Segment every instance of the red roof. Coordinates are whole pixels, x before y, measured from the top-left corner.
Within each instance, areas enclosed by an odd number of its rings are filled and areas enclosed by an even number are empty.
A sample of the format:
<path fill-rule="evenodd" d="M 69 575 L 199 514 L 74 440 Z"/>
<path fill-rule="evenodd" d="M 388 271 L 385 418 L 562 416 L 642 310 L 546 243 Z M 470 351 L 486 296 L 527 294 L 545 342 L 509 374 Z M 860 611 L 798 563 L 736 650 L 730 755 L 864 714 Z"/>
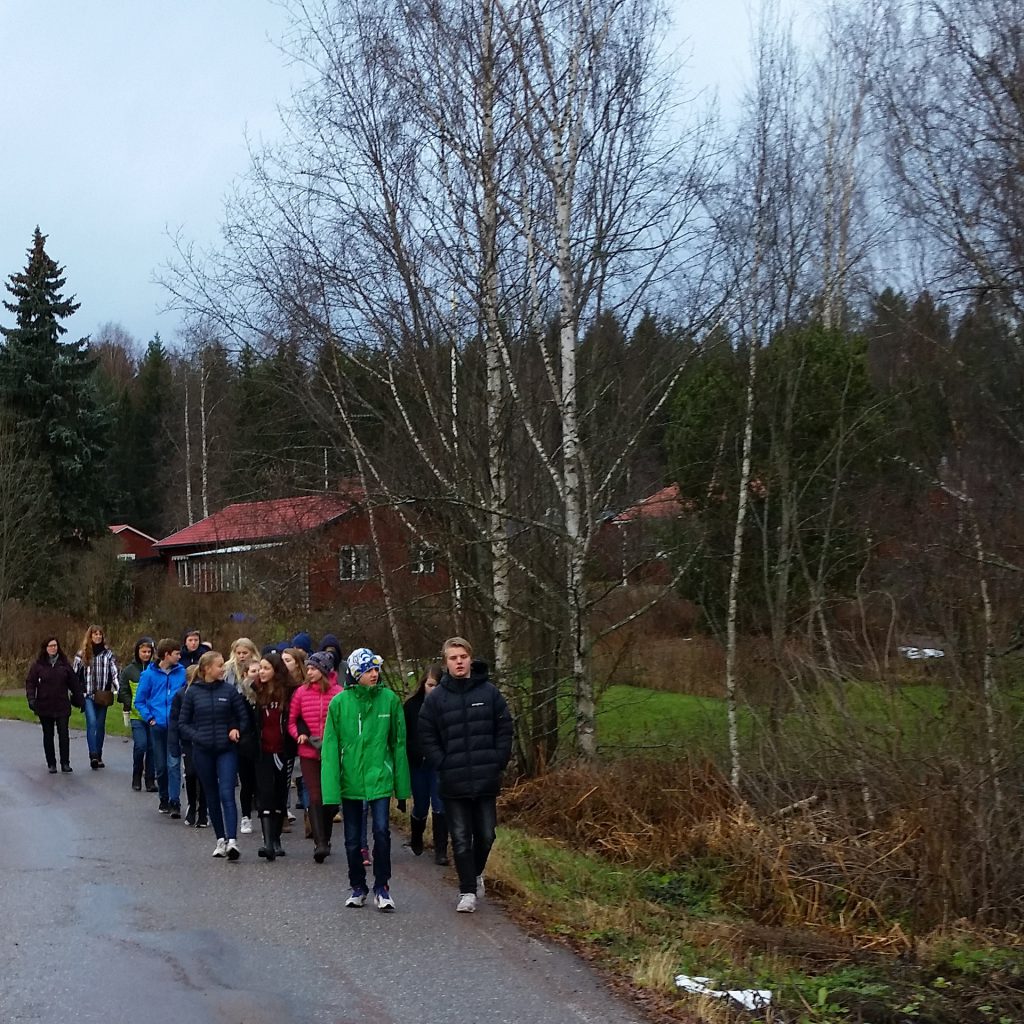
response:
<path fill-rule="evenodd" d="M 351 510 L 355 503 L 355 496 L 346 496 L 336 493 L 323 493 L 312 495 L 264 501 L 233 504 L 210 516 L 163 539 L 158 545 L 161 549 L 176 547 L 197 547 L 212 544 L 265 541 L 298 535 L 325 525 Z"/>
<path fill-rule="evenodd" d="M 623 511 L 611 519 L 612 524 L 618 525 L 645 519 L 665 519 L 680 517 L 692 504 L 681 500 L 677 483 L 663 488 Z"/>

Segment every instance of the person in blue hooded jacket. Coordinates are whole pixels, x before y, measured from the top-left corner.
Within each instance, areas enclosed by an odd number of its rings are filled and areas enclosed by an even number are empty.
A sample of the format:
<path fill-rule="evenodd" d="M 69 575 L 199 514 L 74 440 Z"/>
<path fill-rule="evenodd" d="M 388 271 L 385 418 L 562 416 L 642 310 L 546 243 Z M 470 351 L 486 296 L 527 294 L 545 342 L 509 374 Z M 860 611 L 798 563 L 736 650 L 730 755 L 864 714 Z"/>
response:
<path fill-rule="evenodd" d="M 159 797 L 159 811 L 175 818 L 181 818 L 180 803 L 180 757 L 171 754 L 168 749 L 168 732 L 173 698 L 186 681 L 186 671 L 181 664 L 181 643 L 176 639 L 164 638 L 156 646 L 156 664 L 151 664 L 140 676 L 134 703 L 142 719 L 149 724 Z"/>

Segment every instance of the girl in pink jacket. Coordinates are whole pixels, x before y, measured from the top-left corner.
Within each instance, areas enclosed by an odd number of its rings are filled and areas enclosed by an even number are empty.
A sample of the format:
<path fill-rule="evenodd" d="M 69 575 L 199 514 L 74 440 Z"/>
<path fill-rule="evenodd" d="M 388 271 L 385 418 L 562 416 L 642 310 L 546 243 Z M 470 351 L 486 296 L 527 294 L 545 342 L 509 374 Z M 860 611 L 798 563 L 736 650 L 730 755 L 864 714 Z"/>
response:
<path fill-rule="evenodd" d="M 334 696 L 342 691 L 337 683 L 331 684 L 329 677 L 333 667 L 333 660 L 327 652 L 316 652 L 306 660 L 306 683 L 297 690 L 290 701 L 289 732 L 297 743 L 301 770 L 307 794 L 307 814 L 315 845 L 314 856 L 315 863 L 322 863 L 329 854 L 336 806 L 324 807 L 322 799 L 320 751 L 328 707 Z"/>

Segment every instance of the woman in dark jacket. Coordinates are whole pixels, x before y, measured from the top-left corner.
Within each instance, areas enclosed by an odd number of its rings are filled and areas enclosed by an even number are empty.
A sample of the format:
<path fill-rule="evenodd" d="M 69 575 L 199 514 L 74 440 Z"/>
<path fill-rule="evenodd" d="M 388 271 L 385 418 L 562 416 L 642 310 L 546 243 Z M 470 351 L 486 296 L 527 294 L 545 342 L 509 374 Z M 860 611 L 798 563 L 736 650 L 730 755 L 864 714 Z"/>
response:
<path fill-rule="evenodd" d="M 296 755 L 296 744 L 288 732 L 289 702 L 292 691 L 290 674 L 280 655 L 272 651 L 263 655 L 258 665 L 258 678 L 254 686 L 256 735 L 255 754 L 256 805 L 260 818 L 264 842 L 257 855 L 271 861 L 285 854 L 281 841 L 286 808 L 288 783 L 287 763 Z"/>
<path fill-rule="evenodd" d="M 26 694 L 29 708 L 39 719 L 43 733 L 43 748 L 50 774 L 58 772 L 54 745 L 54 729 L 58 733 L 61 772 L 71 773 L 69 737 L 69 721 L 72 705 L 82 708 L 83 696 L 76 675 L 69 661 L 61 650 L 58 638 L 50 636 L 43 644 L 37 658 L 29 668 L 25 682 Z"/>
<path fill-rule="evenodd" d="M 439 683 L 445 668 L 439 663 L 431 666 L 421 679 L 417 688 L 404 704 L 404 712 L 406 724 L 406 747 L 410 770 L 412 795 L 410 848 L 417 857 L 423 853 L 423 838 L 426 826 L 428 809 L 432 815 L 432 830 L 436 864 L 445 865 L 449 863 L 447 854 L 448 832 L 443 803 L 439 793 L 438 773 L 427 766 L 418 740 L 418 720 L 425 699 Z"/>
<path fill-rule="evenodd" d="M 193 759 L 209 803 L 209 814 L 217 836 L 213 856 L 237 860 L 240 856 L 237 840 L 238 811 L 234 794 L 237 779 L 238 743 L 248 725 L 249 715 L 244 699 L 235 687 L 224 680 L 225 663 L 221 653 L 213 651 L 203 655 L 198 663 L 196 678 L 186 691 L 182 701 L 178 725 L 181 740 L 192 744 Z"/>

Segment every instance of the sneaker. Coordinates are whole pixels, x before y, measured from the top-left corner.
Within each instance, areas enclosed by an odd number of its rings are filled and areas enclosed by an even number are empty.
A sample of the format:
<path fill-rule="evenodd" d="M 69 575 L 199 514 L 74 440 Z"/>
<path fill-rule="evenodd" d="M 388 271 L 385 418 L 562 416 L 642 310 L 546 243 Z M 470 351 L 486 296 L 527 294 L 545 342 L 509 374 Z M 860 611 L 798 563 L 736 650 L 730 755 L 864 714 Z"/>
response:
<path fill-rule="evenodd" d="M 362 862 L 364 866 L 371 866 L 372 862 L 369 849 L 365 847 L 361 849 Z"/>
<path fill-rule="evenodd" d="M 296 822 L 296 816 L 290 811 L 286 812 L 286 817 L 289 824 Z"/>
<path fill-rule="evenodd" d="M 169 804 L 169 815 L 171 819 L 181 819 L 181 814 L 180 803 L 177 801 L 171 801 Z"/>
<path fill-rule="evenodd" d="M 226 846 L 226 854 L 229 860 L 235 861 L 239 859 L 240 855 L 240 850 L 235 839 L 228 839 Z"/>
<path fill-rule="evenodd" d="M 196 809 L 190 805 L 187 810 L 184 820 L 189 827 L 195 827 L 196 823 Z"/>
<path fill-rule="evenodd" d="M 62 773 L 72 773 L 74 768 L 69 764 L 62 764 L 60 769 Z"/>
<path fill-rule="evenodd" d="M 158 793 L 158 787 L 153 780 L 146 780 L 145 787 L 145 791 L 148 793 Z"/>
<path fill-rule="evenodd" d="M 58 770 L 56 764 L 51 764 L 53 765 L 48 765 L 48 774 L 56 774 Z"/>
<path fill-rule="evenodd" d="M 98 761 L 95 756 L 90 756 L 90 766 L 91 770 L 97 770 L 99 765 L 98 766 Z"/>
<path fill-rule="evenodd" d="M 252 823 L 251 818 L 242 816 L 241 820 L 240 829 L 240 834 L 252 834 Z"/>
<path fill-rule="evenodd" d="M 390 894 L 389 887 L 386 886 L 375 889 L 374 895 L 376 908 L 382 912 L 389 912 L 394 911 L 396 907 L 395 903 Z"/>
<path fill-rule="evenodd" d="M 461 893 L 456 909 L 458 913 L 474 913 L 476 908 L 477 897 L 472 893 Z"/>
<path fill-rule="evenodd" d="M 199 819 L 194 826 L 198 829 L 201 828 L 205 828 L 209 827 L 209 819 L 204 817 Z"/>
<path fill-rule="evenodd" d="M 102 759 L 102 757 L 97 757 L 97 763 L 96 768 L 106 768 L 105 764 Z"/>
<path fill-rule="evenodd" d="M 222 858 L 227 856 L 227 848 L 225 839 L 219 837 L 214 850 L 212 856 Z"/>
<path fill-rule="evenodd" d="M 476 877 L 476 897 L 480 899 L 484 898 L 486 893 L 485 888 L 484 876 L 481 874 Z"/>
<path fill-rule="evenodd" d="M 367 889 L 362 888 L 354 888 L 345 903 L 345 907 L 351 907 L 358 908 L 364 906 L 368 895 Z"/>
<path fill-rule="evenodd" d="M 159 813 L 164 814 L 168 814 L 170 811 L 170 806 L 169 801 L 161 800 L 159 804 L 158 809 Z"/>

